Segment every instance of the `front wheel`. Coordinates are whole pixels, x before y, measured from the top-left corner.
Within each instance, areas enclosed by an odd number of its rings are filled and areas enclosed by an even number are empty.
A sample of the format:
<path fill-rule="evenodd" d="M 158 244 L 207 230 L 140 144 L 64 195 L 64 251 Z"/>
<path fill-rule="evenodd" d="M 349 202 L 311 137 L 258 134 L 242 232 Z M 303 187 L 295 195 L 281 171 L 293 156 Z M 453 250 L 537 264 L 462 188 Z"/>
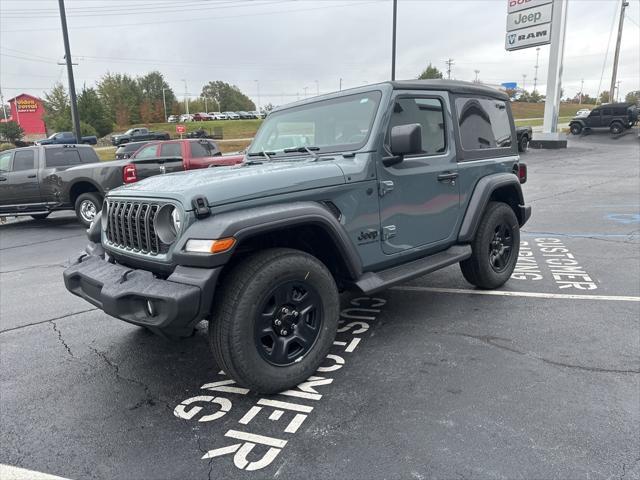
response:
<path fill-rule="evenodd" d="M 339 313 L 339 296 L 333 277 L 324 264 L 309 254 L 296 250 L 279 248 L 266 250 L 250 256 L 236 266 L 222 282 L 222 288 L 217 297 L 213 317 L 209 324 L 209 340 L 214 358 L 220 368 L 240 384 L 258 393 L 276 393 L 294 387 L 312 375 L 321 364 L 331 347 L 335 337 Z"/>
<path fill-rule="evenodd" d="M 510 206 L 501 202 L 490 202 L 486 209 L 471 245 L 472 249 L 472 256 L 466 260 L 460 262 L 461 271 L 468 282 L 482 289 L 493 289 L 502 286 L 510 277 L 515 267 L 519 253 L 520 237 L 518 219 Z"/>
<path fill-rule="evenodd" d="M 80 194 L 75 203 L 75 209 L 78 220 L 86 227 L 89 227 L 97 214 L 101 210 L 102 204 L 102 199 L 98 193 L 94 192 Z"/>
<path fill-rule="evenodd" d="M 570 125 L 570 132 L 574 135 L 579 135 L 582 131 L 582 127 L 579 123 L 575 123 Z"/>

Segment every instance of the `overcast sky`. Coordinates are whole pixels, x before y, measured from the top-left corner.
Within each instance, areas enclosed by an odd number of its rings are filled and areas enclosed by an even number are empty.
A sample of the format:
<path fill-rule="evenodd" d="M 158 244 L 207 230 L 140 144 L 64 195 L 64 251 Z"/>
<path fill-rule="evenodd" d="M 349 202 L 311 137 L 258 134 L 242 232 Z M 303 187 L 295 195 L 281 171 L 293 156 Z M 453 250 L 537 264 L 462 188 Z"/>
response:
<path fill-rule="evenodd" d="M 204 83 L 219 79 L 237 85 L 258 103 L 258 86 L 261 103 L 282 104 L 305 96 L 338 90 L 341 77 L 343 88 L 390 79 L 392 0 L 66 0 L 72 56 L 78 64 L 75 68 L 77 88 L 93 85 L 107 71 L 136 75 L 159 69 L 181 100 L 185 91 L 185 79 L 190 96 L 199 96 Z M 526 74 L 526 88 L 531 90 L 535 74 L 536 48 L 512 52 L 504 52 L 507 0 L 398 0 L 397 79 L 415 78 L 429 62 L 445 72 L 445 59 L 453 58 L 452 79 L 473 80 L 478 69 L 480 81 L 497 84 L 514 80 L 521 85 Z M 65 67 L 57 65 L 64 53 L 57 0 L 0 0 L 0 84 L 5 99 L 24 92 L 40 96 L 59 80 L 67 84 Z M 620 0 L 569 0 L 567 40 L 563 80 L 564 96 L 578 92 L 583 78 L 585 92 L 593 96 L 610 85 Z M 622 94 L 640 89 L 640 0 L 630 0 L 626 12 L 618 75 Z M 549 46 L 540 48 L 538 90 L 545 92 Z"/>

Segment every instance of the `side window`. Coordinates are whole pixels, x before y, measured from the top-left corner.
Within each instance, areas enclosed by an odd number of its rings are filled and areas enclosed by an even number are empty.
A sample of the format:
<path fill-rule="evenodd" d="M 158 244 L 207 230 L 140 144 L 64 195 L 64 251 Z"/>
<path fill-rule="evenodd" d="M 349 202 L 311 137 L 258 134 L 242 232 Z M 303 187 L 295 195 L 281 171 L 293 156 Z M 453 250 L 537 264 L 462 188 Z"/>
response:
<path fill-rule="evenodd" d="M 216 155 L 216 149 L 214 144 L 207 142 L 190 142 L 191 157 L 194 158 L 210 157 Z"/>
<path fill-rule="evenodd" d="M 175 157 L 182 157 L 181 147 L 181 143 L 166 143 L 161 145 L 160 152 L 160 156 Z"/>
<path fill-rule="evenodd" d="M 14 157 L 13 168 L 13 172 L 18 171 L 31 170 L 35 169 L 35 156 L 33 150 L 26 150 L 22 151 L 16 151 Z"/>
<path fill-rule="evenodd" d="M 606 108 L 602 110 L 602 115 L 605 116 L 611 116 L 612 114 L 612 109 L 608 108 Z"/>
<path fill-rule="evenodd" d="M 1 154 L 0 155 L 0 172 L 5 171 L 5 172 L 9 171 L 11 162 L 11 158 L 13 154 L 13 152 L 9 152 Z"/>
<path fill-rule="evenodd" d="M 152 158 L 156 156 L 157 149 L 157 145 L 154 144 L 143 148 L 136 154 L 135 158 L 142 159 L 148 158 Z"/>
<path fill-rule="evenodd" d="M 442 100 L 434 98 L 398 98 L 395 103 L 387 134 L 387 144 L 389 143 L 390 131 L 394 126 L 419 123 L 422 128 L 422 144 L 423 154 L 431 155 L 441 153 L 446 150 L 446 140 L 443 107 Z"/>
<path fill-rule="evenodd" d="M 504 101 L 485 98 L 468 98 L 458 97 L 456 101 L 461 143 L 464 150 L 468 151 L 499 148 L 510 148 L 512 144 L 511 131 L 511 124 L 508 113 L 507 107 Z"/>
<path fill-rule="evenodd" d="M 45 153 L 46 167 L 58 167 L 71 166 L 80 164 L 80 157 L 76 149 L 64 148 L 46 148 Z"/>
<path fill-rule="evenodd" d="M 79 152 L 81 161 L 83 164 L 98 163 L 101 161 L 94 149 L 90 147 L 86 148 L 79 148 L 78 151 Z"/>

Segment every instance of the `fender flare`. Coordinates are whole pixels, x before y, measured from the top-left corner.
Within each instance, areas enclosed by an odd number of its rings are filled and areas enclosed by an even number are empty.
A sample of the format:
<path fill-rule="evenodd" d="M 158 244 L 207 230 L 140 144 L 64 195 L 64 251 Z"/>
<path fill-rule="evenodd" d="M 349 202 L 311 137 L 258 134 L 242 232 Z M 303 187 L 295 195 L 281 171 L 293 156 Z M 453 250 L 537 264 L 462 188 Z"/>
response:
<path fill-rule="evenodd" d="M 572 119 L 569 123 L 569 127 L 573 124 L 578 124 L 583 128 L 587 128 L 586 123 L 581 119 Z"/>
<path fill-rule="evenodd" d="M 516 212 L 521 227 L 527 221 L 530 213 L 530 207 L 524 207 L 524 198 L 521 185 L 517 176 L 512 173 L 499 173 L 489 175 L 481 178 L 477 183 L 468 204 L 461 226 L 458 237 L 458 242 L 465 243 L 471 242 L 479 225 L 483 213 L 493 193 L 497 190 L 505 187 L 514 188 L 517 196 L 517 204 L 523 212 L 521 213 Z"/>
<path fill-rule="evenodd" d="M 362 273 L 362 265 L 358 253 L 343 227 L 332 213 L 319 202 L 296 202 L 291 203 L 250 208 L 211 215 L 210 217 L 195 222 L 181 235 L 174 248 L 173 258 L 179 265 L 205 267 L 209 268 L 225 264 L 232 256 L 238 244 L 245 240 L 260 234 L 272 232 L 286 228 L 308 225 L 321 227 L 330 237 L 347 267 L 349 275 L 353 279 L 359 278 Z M 233 249 L 223 254 L 197 254 L 184 252 L 184 248 L 188 239 L 217 239 L 234 237 L 237 241 Z"/>

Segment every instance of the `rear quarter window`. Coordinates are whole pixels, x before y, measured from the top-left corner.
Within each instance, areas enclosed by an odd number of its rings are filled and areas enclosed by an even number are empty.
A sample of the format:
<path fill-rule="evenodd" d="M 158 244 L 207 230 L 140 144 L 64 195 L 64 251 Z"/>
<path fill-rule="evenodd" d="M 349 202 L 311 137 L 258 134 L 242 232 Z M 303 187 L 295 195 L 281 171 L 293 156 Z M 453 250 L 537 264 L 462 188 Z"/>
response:
<path fill-rule="evenodd" d="M 462 147 L 464 151 L 475 151 L 489 149 L 510 149 L 512 145 L 511 126 L 507 105 L 504 101 L 490 98 L 466 97 L 458 97 L 455 102 L 458 116 L 459 134 Z"/>
<path fill-rule="evenodd" d="M 191 158 L 199 158 L 215 156 L 219 154 L 219 151 L 216 144 L 210 141 L 202 142 L 190 142 Z"/>
<path fill-rule="evenodd" d="M 93 148 L 82 148 L 78 150 L 80 157 L 81 163 L 85 164 L 92 163 L 101 162 L 97 154 Z"/>

